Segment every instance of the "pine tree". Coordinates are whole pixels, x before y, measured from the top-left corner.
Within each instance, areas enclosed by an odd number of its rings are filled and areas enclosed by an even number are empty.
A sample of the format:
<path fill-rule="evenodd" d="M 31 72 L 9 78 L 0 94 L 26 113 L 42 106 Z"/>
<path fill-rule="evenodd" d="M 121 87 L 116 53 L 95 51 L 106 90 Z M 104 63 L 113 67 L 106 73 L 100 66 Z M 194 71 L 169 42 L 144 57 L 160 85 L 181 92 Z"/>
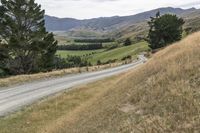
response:
<path fill-rule="evenodd" d="M 54 40 L 54 36 L 51 32 L 50 34 L 47 34 L 44 38 L 44 42 L 43 46 L 45 46 L 45 50 L 42 51 L 42 55 L 41 57 L 42 61 L 41 59 L 42 62 L 40 62 L 40 67 L 44 69 L 51 69 L 53 67 L 54 63 L 54 56 L 56 52 L 58 47 L 57 45 L 57 41 Z"/>
<path fill-rule="evenodd" d="M 155 49 L 163 47 L 181 39 L 183 30 L 182 27 L 184 23 L 184 20 L 181 18 L 179 18 L 175 15 L 168 14 L 161 16 L 160 15 L 159 11 L 154 19 L 154 17 L 151 17 L 151 19 L 148 23 L 150 27 L 149 33 L 148 36 L 148 40 L 152 49 Z"/>
<path fill-rule="evenodd" d="M 0 71 L 4 71 L 6 68 L 6 66 L 7 62 L 6 62 L 9 56 L 8 53 L 8 46 L 9 45 L 5 44 L 5 40 L 2 39 L 5 33 L 4 34 L 5 29 L 4 31 L 5 28 L 2 24 L 3 21 L 0 17 Z M 4 14 L 5 9 L 4 9 L 0 7 L 0 16 L 3 16 Z M 0 75 L 1 77 L 1 72 Z"/>
<path fill-rule="evenodd" d="M 48 33 L 45 28 L 44 11 L 45 10 L 41 10 L 41 6 L 37 4 L 34 0 L 1 0 L 0 12 L 0 28 L 1 30 L 0 35 L 0 39 L 4 41 L 8 48 L 9 60 L 8 64 L 10 71 L 14 74 L 30 73 L 39 70 L 41 66 L 45 67 L 47 66 L 41 65 L 41 61 L 44 64 L 49 64 L 53 59 L 56 51 L 56 47 L 57 43 L 54 39 L 53 35 Z M 44 55 L 48 55 L 48 59 L 44 59 Z"/>

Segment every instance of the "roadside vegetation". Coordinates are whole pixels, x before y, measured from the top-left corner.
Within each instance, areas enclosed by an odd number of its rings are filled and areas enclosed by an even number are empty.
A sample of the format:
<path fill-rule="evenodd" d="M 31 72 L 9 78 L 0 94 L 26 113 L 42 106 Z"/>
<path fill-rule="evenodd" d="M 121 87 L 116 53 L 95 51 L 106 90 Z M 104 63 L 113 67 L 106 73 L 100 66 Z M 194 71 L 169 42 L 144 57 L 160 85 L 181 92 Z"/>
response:
<path fill-rule="evenodd" d="M 60 70 L 54 70 L 50 72 L 42 72 L 34 74 L 28 74 L 12 76 L 8 76 L 3 78 L 0 78 L 0 89 L 1 91 L 2 87 L 7 87 L 11 86 L 25 83 L 30 82 L 41 80 L 47 80 L 52 78 L 56 78 L 69 75 L 81 73 L 88 72 L 92 72 L 106 69 L 116 67 L 130 62 L 132 61 L 121 61 L 123 62 L 107 64 L 104 65 L 100 64 L 95 66 L 81 67 L 68 68 Z"/>
<path fill-rule="evenodd" d="M 200 55 L 199 51 L 200 33 L 198 32 L 175 44 L 169 46 L 155 54 L 148 62 L 136 70 L 132 70 L 126 73 L 93 83 L 81 86 L 68 92 L 63 93 L 44 101 L 35 104 L 13 115 L 0 119 L 0 128 L 2 132 L 7 133 L 13 132 L 18 133 L 23 133 L 27 132 L 32 133 L 45 133 L 43 132 L 53 133 L 94 132 L 92 133 L 105 132 L 113 133 L 120 132 L 149 132 L 147 133 L 173 132 L 192 133 L 200 131 L 199 127 L 200 121 L 199 113 L 200 111 L 200 96 L 198 90 L 200 86 L 200 70 Z"/>

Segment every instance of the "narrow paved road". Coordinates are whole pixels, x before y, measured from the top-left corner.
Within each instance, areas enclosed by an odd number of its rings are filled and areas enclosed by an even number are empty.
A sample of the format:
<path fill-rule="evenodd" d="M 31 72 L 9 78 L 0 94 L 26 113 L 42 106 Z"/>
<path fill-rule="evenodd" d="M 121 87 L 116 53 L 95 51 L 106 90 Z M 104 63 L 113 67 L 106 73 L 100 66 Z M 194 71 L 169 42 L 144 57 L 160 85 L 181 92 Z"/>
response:
<path fill-rule="evenodd" d="M 144 56 L 140 55 L 138 61 L 134 63 L 113 68 L 96 72 L 87 73 L 79 74 L 71 76 L 66 76 L 64 77 L 47 80 L 39 81 L 31 83 L 29 83 L 17 86 L 8 88 L 4 88 L 3 90 L 0 90 L 0 116 L 4 116 L 15 111 L 40 99 L 53 94 L 57 93 L 61 91 L 66 90 L 77 85 L 89 83 L 94 81 L 108 77 L 114 75 L 127 71 L 130 69 L 134 68 L 141 64 L 142 64 L 147 60 Z"/>

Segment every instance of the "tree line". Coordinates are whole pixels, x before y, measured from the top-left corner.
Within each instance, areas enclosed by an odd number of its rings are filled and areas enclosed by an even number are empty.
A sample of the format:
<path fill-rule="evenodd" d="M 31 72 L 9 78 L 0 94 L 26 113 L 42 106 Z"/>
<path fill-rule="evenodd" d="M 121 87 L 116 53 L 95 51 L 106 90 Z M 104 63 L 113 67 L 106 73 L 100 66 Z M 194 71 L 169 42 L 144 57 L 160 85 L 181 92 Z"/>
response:
<path fill-rule="evenodd" d="M 87 59 L 82 58 L 79 56 L 74 56 L 68 55 L 67 58 L 64 58 L 56 57 L 54 61 L 54 65 L 55 65 L 54 67 L 58 69 L 68 68 L 77 67 L 92 66 L 92 65 L 91 63 L 87 61 Z"/>
<path fill-rule="evenodd" d="M 103 44 L 101 43 L 93 43 L 91 44 L 76 44 L 64 45 L 60 45 L 58 46 L 58 50 L 93 50 L 102 49 L 103 48 Z"/>
<path fill-rule="evenodd" d="M 103 43 L 114 42 L 115 40 L 111 38 L 105 38 L 101 39 L 75 39 L 74 42 L 79 43 Z"/>

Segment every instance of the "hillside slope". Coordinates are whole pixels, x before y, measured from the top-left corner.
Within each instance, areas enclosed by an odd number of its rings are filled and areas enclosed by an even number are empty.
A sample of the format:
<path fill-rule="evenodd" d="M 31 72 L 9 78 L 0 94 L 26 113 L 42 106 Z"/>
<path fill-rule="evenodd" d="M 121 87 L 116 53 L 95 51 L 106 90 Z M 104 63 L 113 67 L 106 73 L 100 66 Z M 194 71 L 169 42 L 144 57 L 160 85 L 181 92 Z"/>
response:
<path fill-rule="evenodd" d="M 186 28 L 192 28 L 190 30 L 193 32 L 199 31 L 200 29 L 200 9 L 197 10 L 189 13 L 187 13 L 181 16 L 185 19 L 186 22 L 185 27 Z"/>
<path fill-rule="evenodd" d="M 200 132 L 200 105 L 199 107 L 200 99 L 200 45 L 200 32 L 192 35 L 182 41 L 166 48 L 152 57 L 147 64 L 136 70 L 131 71 L 124 77 L 120 80 L 97 100 L 88 107 L 69 119 L 66 117 L 61 127 L 55 128 L 51 132 L 80 132 L 84 133 L 89 132 L 107 132 L 112 133 L 139 132 L 157 133 L 164 132 L 183 132 L 187 133 Z"/>
<path fill-rule="evenodd" d="M 200 80 L 200 32 L 190 35 L 190 36 L 179 42 L 168 47 L 154 55 L 147 63 L 129 72 L 90 84 L 80 86 L 70 92 L 66 92 L 44 101 L 37 103 L 32 106 L 25 109 L 18 113 L 5 118 L 0 118 L 0 132 L 7 133 L 13 132 L 18 133 L 70 133 L 128 133 L 132 132 L 137 133 L 192 133 L 196 133 L 200 132 Z"/>

